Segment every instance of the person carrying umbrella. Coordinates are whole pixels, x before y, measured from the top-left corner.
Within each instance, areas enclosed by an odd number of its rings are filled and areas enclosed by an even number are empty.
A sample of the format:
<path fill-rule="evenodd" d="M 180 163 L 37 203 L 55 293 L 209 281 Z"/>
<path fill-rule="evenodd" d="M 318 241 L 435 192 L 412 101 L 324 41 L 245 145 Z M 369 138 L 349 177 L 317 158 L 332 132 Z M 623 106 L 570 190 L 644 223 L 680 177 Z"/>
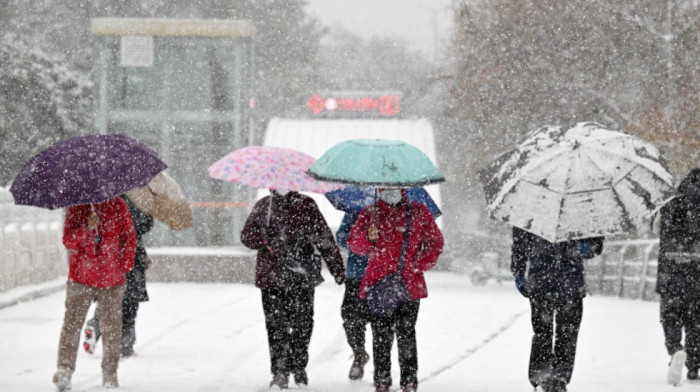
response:
<path fill-rule="evenodd" d="M 360 297 L 366 298 L 372 314 L 374 373 L 374 384 L 377 392 L 388 392 L 392 383 L 391 374 L 391 349 L 395 333 L 398 341 L 402 392 L 412 392 L 417 390 L 417 371 L 418 361 L 415 330 L 420 300 L 427 297 L 427 289 L 423 273 L 436 265 L 445 241 L 426 204 L 407 200 L 405 187 L 418 187 L 441 182 L 446 180 L 425 153 L 413 146 L 400 140 L 372 139 L 355 139 L 341 142 L 325 152 L 308 171 L 310 176 L 319 180 L 378 187 L 381 200 L 361 210 L 357 221 L 350 231 L 348 246 L 351 251 L 368 257 L 367 267 L 360 286 Z"/>
<path fill-rule="evenodd" d="M 121 195 L 122 199 L 126 202 L 137 236 L 137 241 L 133 268 L 127 275 L 125 290 L 122 300 L 122 312 L 121 357 L 131 357 L 134 352 L 133 347 L 136 340 L 136 318 L 140 302 L 148 301 L 149 297 L 146 288 L 146 270 L 149 265 L 149 259 L 141 237 L 154 227 L 154 218 L 142 210 L 126 195 Z M 85 336 L 84 349 L 90 354 L 94 353 L 96 344 L 101 336 L 100 324 L 97 311 L 88 322 L 84 332 Z"/>
<path fill-rule="evenodd" d="M 391 371 L 391 350 L 395 333 L 398 342 L 400 371 L 401 375 L 400 383 L 403 392 L 412 392 L 417 390 L 418 381 L 417 376 L 418 360 L 415 327 L 418 315 L 420 299 L 427 297 L 427 289 L 423 273 L 436 265 L 444 243 L 443 237 L 430 212 L 424 204 L 407 200 L 403 189 L 380 188 L 380 201 L 362 210 L 356 224 L 352 227 L 348 240 L 349 249 L 358 254 L 368 256 L 367 268 L 363 276 L 359 292 L 362 299 L 367 297 L 367 290 L 384 279 L 392 272 L 398 272 L 408 293 L 407 301 L 384 317 L 374 317 L 371 323 L 373 336 L 374 380 L 376 392 L 387 392 L 392 384 Z"/>
<path fill-rule="evenodd" d="M 698 377 L 698 368 L 700 364 L 700 169 L 696 168 L 691 170 L 678 187 L 678 195 L 660 209 L 660 239 L 656 291 L 660 296 L 660 320 L 663 328 L 666 349 L 671 357 L 667 375 L 668 384 L 679 385 L 682 377 L 683 366 L 687 366 L 687 378 L 695 381 Z M 685 330 L 685 347 L 681 342 Z"/>
<path fill-rule="evenodd" d="M 360 285 L 367 266 L 367 256 L 357 254 L 348 249 L 345 288 L 341 311 L 347 341 L 353 352 L 353 361 L 349 373 L 349 379 L 354 380 L 362 379 L 364 372 L 364 365 L 370 360 L 365 348 L 365 328 L 371 321 L 371 312 L 366 300 L 360 297 Z M 362 208 L 377 202 L 377 191 L 375 187 L 347 186 L 340 189 L 324 194 L 335 208 L 345 212 L 340 226 L 336 234 L 338 245 L 344 248 L 348 248 L 347 241 L 351 229 L 356 222 Z M 435 219 L 442 214 L 438 206 L 423 187 L 406 189 L 406 198 L 411 201 L 416 201 L 426 205 Z"/>
<path fill-rule="evenodd" d="M 53 381 L 61 391 L 70 389 L 71 377 L 75 369 L 76 359 L 82 326 L 93 299 L 97 300 L 97 312 L 102 324 L 104 351 L 102 363 L 103 383 L 105 387 L 118 387 L 117 370 L 120 350 L 122 315 L 122 296 L 125 290 L 126 276 L 133 267 L 137 239 L 135 230 L 125 202 L 119 196 L 103 202 L 90 205 L 73 206 L 68 208 L 64 227 L 63 244 L 70 252 L 70 264 L 65 305 L 66 309 L 59 343 L 58 368 L 54 376 Z"/>
<path fill-rule="evenodd" d="M 530 300 L 533 332 L 529 369 L 529 381 L 534 387 L 541 386 L 548 392 L 565 392 L 573 371 L 578 332 L 581 321 L 585 291 L 583 260 L 594 257 L 602 252 L 605 235 L 632 231 L 643 226 L 643 221 L 672 197 L 672 178 L 659 151 L 653 145 L 625 133 L 609 130 L 594 122 L 582 122 L 570 127 L 546 126 L 531 132 L 522 143 L 497 158 L 480 172 L 490 217 L 510 223 L 513 227 L 513 237 L 511 267 L 517 289 Z"/>
<path fill-rule="evenodd" d="M 315 287 L 323 281 L 320 271 L 322 257 L 338 285 L 345 281 L 342 257 L 331 232 L 313 199 L 294 191 L 271 190 L 271 195 L 264 197 L 256 203 L 241 232 L 241 242 L 247 247 L 258 251 L 256 265 L 255 284 L 261 291 L 271 358 L 271 370 L 273 378 L 270 384 L 286 390 L 290 373 L 294 375 L 295 384 L 308 385 L 308 376 L 305 370 L 309 359 L 308 351 L 314 323 L 313 316 Z"/>
<path fill-rule="evenodd" d="M 583 260 L 597 256 L 602 252 L 604 237 L 598 237 L 553 243 L 517 227 L 513 227 L 513 236 L 511 268 L 518 291 L 530 301 L 532 326 L 534 333 L 532 340 L 528 375 L 533 387 L 542 386 L 545 392 L 565 392 L 573 371 L 578 332 L 581 324 L 585 289 Z"/>
<path fill-rule="evenodd" d="M 57 370 L 52 379 L 59 391 L 69 390 L 75 367 L 81 329 L 92 301 L 97 299 L 97 313 L 103 323 L 104 353 L 102 363 L 103 385 L 109 388 L 118 386 L 117 372 L 120 350 L 122 314 L 121 304 L 128 272 L 133 268 L 137 237 L 126 202 L 117 196 L 133 189 L 144 186 L 168 166 L 153 151 L 129 136 L 112 135 L 89 135 L 58 142 L 31 158 L 17 175 L 10 189 L 16 204 L 34 206 L 51 209 L 68 207 L 64 227 L 63 244 L 70 252 L 68 281 L 66 285 L 65 311 L 58 352 Z"/>
<path fill-rule="evenodd" d="M 309 385 L 306 370 L 309 358 L 308 350 L 313 328 L 313 315 L 315 287 L 323 281 L 320 271 L 322 258 L 337 283 L 342 284 L 345 279 L 343 261 L 330 229 L 313 199 L 298 192 L 304 191 L 324 193 L 341 188 L 337 185 L 314 180 L 305 173 L 315 161 L 313 157 L 292 149 L 263 146 L 248 146 L 236 150 L 211 165 L 208 170 L 210 176 L 217 179 L 244 184 L 254 188 L 269 189 L 272 193 L 256 202 L 241 231 L 241 242 L 247 247 L 257 251 L 255 284 L 261 291 L 270 354 L 272 379 L 269 386 L 287 389 L 290 372 L 298 385 Z"/>

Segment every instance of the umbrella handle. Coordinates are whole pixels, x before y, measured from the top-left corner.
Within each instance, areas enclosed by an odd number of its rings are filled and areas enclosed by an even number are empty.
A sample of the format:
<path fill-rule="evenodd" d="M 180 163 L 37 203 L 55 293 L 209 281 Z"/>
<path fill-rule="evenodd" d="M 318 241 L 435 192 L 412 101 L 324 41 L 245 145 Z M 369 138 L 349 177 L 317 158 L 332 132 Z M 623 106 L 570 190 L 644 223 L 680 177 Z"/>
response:
<path fill-rule="evenodd" d="M 378 213 L 377 211 L 378 193 L 378 189 L 374 188 L 375 191 L 374 202 L 372 205 L 372 223 L 368 229 L 367 237 L 372 243 L 378 239 L 378 234 L 377 217 Z M 370 230 L 373 234 L 374 239 L 370 238 Z"/>
<path fill-rule="evenodd" d="M 269 228 L 271 216 L 273 194 L 271 192 L 269 199 L 267 217 L 267 225 L 265 225 Z M 269 252 L 274 256 L 274 252 L 268 242 L 267 237 L 263 240 L 263 241 Z M 267 229 L 265 235 L 267 236 Z"/>
<path fill-rule="evenodd" d="M 94 238 L 97 246 L 100 244 L 102 239 L 100 235 L 97 227 L 96 227 L 92 229 L 91 229 L 94 233 Z M 93 214 L 97 214 L 93 203 L 90 203 L 91 211 L 91 217 L 92 215 Z"/>

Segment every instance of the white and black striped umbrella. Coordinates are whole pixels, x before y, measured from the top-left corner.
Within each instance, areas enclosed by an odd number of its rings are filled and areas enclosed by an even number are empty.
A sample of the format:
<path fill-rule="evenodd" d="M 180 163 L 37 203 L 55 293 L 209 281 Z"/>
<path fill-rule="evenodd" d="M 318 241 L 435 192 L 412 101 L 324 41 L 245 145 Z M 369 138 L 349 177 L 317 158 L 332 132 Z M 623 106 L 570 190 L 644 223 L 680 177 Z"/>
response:
<path fill-rule="evenodd" d="M 479 172 L 486 197 L 488 209 L 492 218 L 502 220 L 553 242 L 627 232 L 640 228 L 645 220 L 674 196 L 673 180 L 658 149 L 649 143 L 628 134 L 609 130 L 594 122 L 584 122 L 569 128 L 546 126 L 535 131 L 514 149 L 500 156 Z"/>

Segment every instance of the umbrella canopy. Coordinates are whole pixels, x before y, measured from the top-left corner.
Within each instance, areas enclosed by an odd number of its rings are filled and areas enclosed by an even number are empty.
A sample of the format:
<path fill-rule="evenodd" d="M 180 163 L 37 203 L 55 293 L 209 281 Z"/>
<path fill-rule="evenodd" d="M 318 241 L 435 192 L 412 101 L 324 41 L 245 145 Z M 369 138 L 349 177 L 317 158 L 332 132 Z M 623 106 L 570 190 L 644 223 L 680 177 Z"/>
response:
<path fill-rule="evenodd" d="M 302 191 L 318 193 L 324 193 L 343 187 L 340 185 L 316 180 L 308 176 L 306 172 L 315 162 L 314 158 L 306 154 L 292 149 L 263 146 L 249 146 L 238 149 L 222 158 L 210 166 L 208 170 L 210 177 L 226 181 L 240 183 L 254 188 L 284 191 Z"/>
<path fill-rule="evenodd" d="M 320 157 L 308 172 L 311 177 L 321 180 L 350 184 L 376 186 L 407 187 L 416 187 L 445 181 L 443 176 L 426 155 L 416 147 L 402 141 L 379 139 L 356 139 L 338 143 Z"/>
<path fill-rule="evenodd" d="M 626 232 L 641 227 L 643 219 L 650 216 L 674 195 L 673 180 L 659 151 L 652 145 L 638 138 L 619 132 L 608 130 L 593 122 L 584 122 L 569 128 L 546 126 L 535 131 L 522 143 L 512 150 L 502 155 L 479 172 L 491 218 L 502 220 L 553 242 Z"/>
<path fill-rule="evenodd" d="M 181 230 L 189 228 L 193 226 L 192 212 L 183 192 L 178 183 L 170 176 L 166 172 L 161 172 L 153 179 L 146 186 L 132 190 L 126 193 L 129 198 L 143 211 L 166 224 L 175 230 Z"/>
<path fill-rule="evenodd" d="M 92 135 L 73 138 L 55 144 L 30 159 L 15 178 L 10 189 L 16 204 L 34 206 L 53 209 L 76 205 L 102 202 L 131 190 L 145 185 L 167 166 L 154 151 L 132 138 L 122 135 Z"/>
<path fill-rule="evenodd" d="M 326 197 L 336 209 L 349 213 L 357 213 L 363 208 L 376 202 L 377 198 L 376 193 L 376 188 L 365 186 L 356 186 L 350 185 L 338 190 L 326 193 Z M 408 200 L 419 202 L 427 206 L 434 218 L 438 218 L 442 213 L 437 205 L 425 189 L 421 188 L 408 188 L 406 191 L 406 196 Z"/>

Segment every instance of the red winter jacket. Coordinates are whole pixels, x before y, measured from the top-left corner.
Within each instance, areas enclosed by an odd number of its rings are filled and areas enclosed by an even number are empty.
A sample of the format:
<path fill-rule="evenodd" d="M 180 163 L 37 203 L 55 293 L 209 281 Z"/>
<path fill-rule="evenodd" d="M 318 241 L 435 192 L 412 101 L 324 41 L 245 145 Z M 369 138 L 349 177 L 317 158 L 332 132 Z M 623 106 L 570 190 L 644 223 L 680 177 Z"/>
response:
<path fill-rule="evenodd" d="M 363 209 L 356 223 L 351 230 L 348 241 L 349 249 L 357 254 L 368 255 L 368 264 L 361 283 L 360 296 L 365 298 L 365 288 L 374 285 L 389 274 L 398 270 L 400 256 L 403 240 L 403 232 L 405 227 L 406 209 L 406 201 L 405 196 L 401 203 L 395 206 L 387 204 L 381 200 L 374 204 Z M 425 205 L 417 202 L 411 202 L 411 219 L 409 242 L 402 275 L 412 301 L 427 297 L 427 290 L 423 272 L 428 270 L 436 264 L 444 243 L 443 237 L 430 212 Z M 367 239 L 367 230 L 373 223 L 379 228 L 379 238 L 373 243 Z"/>
<path fill-rule="evenodd" d="M 98 231 L 101 241 L 97 244 L 96 233 L 87 228 L 87 219 L 91 212 L 91 205 L 81 205 L 68 208 L 64 227 L 63 244 L 70 252 L 69 281 L 97 288 L 106 288 L 126 284 L 126 275 L 133 267 L 137 239 L 134 226 L 126 204 L 121 198 L 116 197 L 101 203 L 92 204 L 100 219 Z"/>

